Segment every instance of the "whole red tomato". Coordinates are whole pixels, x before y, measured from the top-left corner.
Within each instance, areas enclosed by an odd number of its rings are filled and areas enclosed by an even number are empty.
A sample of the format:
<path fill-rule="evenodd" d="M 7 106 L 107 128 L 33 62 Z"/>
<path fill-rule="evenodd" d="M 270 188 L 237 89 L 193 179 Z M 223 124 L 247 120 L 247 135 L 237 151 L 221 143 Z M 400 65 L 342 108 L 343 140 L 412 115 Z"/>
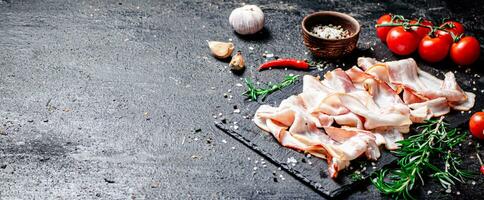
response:
<path fill-rule="evenodd" d="M 461 23 L 454 21 L 446 21 L 445 23 L 441 24 L 440 28 L 441 27 L 442 27 L 451 32 L 455 35 L 457 36 L 463 33 L 464 33 L 465 30 L 463 25 Z M 444 28 L 447 26 L 451 26 L 453 28 Z"/>
<path fill-rule="evenodd" d="M 416 31 L 419 36 L 419 38 L 422 38 L 426 36 L 432 30 L 429 28 L 418 26 L 411 26 L 412 30 Z M 425 19 L 420 22 L 421 25 L 429 26 L 433 26 L 433 23 L 430 21 Z M 411 19 L 410 24 L 416 24 L 417 22 L 417 20 L 412 20 Z"/>
<path fill-rule="evenodd" d="M 442 60 L 448 55 L 449 49 L 451 45 L 445 38 L 439 37 L 434 37 L 434 38 L 428 35 L 421 40 L 421 41 L 419 45 L 418 50 L 420 57 L 424 60 L 428 62 L 437 62 Z"/>
<path fill-rule="evenodd" d="M 385 43 L 387 34 L 393 27 L 378 27 L 377 26 L 376 31 L 377 36 L 383 43 L 384 41 Z M 386 14 L 382 16 L 377 20 L 377 25 L 383 24 L 387 24 L 392 22 L 392 17 L 390 14 Z"/>
<path fill-rule="evenodd" d="M 469 129 L 473 136 L 480 139 L 484 139 L 484 112 L 475 112 L 471 117 L 469 121 Z"/>
<path fill-rule="evenodd" d="M 418 47 L 420 39 L 417 33 L 411 29 L 407 30 L 400 26 L 391 29 L 388 33 L 386 40 L 388 48 L 394 53 L 400 55 L 408 55 L 414 52 Z"/>
<path fill-rule="evenodd" d="M 440 30 L 437 30 L 435 33 L 435 35 L 439 37 L 444 39 L 450 43 L 453 43 L 454 41 L 453 37 L 448 32 Z"/>
<path fill-rule="evenodd" d="M 438 30 L 436 31 L 436 35 L 443 37 L 452 42 L 453 42 L 453 38 L 451 34 L 451 33 L 455 36 L 459 36 L 465 32 L 464 27 L 461 23 L 454 21 L 448 21 L 444 23 L 439 26 L 447 31 Z M 448 28 L 448 26 L 452 26 L 454 28 Z"/>
<path fill-rule="evenodd" d="M 454 62 L 455 63 L 461 65 L 469 65 L 473 63 L 479 58 L 480 54 L 480 44 L 478 40 L 474 37 L 470 36 L 466 36 L 462 38 L 457 42 L 451 45 L 450 56 Z"/>

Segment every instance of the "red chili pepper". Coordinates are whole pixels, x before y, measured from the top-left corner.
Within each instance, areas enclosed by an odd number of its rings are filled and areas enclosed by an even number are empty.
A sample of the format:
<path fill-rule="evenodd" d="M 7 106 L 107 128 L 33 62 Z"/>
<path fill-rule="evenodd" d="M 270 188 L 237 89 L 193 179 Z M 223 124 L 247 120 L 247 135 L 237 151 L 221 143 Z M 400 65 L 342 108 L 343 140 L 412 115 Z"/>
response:
<path fill-rule="evenodd" d="M 291 59 L 279 59 L 277 60 L 273 60 L 262 64 L 258 69 L 259 71 L 272 68 L 285 68 L 285 67 L 293 69 L 304 70 L 308 70 L 310 66 L 307 62 L 303 60 Z"/>

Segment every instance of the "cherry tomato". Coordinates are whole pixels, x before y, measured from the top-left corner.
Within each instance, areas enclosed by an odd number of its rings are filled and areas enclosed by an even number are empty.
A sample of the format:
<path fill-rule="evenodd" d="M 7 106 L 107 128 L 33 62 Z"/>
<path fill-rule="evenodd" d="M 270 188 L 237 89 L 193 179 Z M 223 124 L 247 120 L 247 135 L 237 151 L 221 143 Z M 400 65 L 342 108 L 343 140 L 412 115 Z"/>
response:
<path fill-rule="evenodd" d="M 458 36 L 464 33 L 464 27 L 461 23 L 454 21 L 448 21 L 440 25 L 441 28 L 445 28 L 445 29 L 446 31 L 439 30 L 437 31 L 436 32 L 437 35 L 444 37 L 450 41 L 453 42 L 453 38 L 451 34 L 449 32 L 452 32 L 454 36 Z M 453 24 L 454 27 L 452 28 L 447 28 L 443 27 L 446 26 L 446 24 Z"/>
<path fill-rule="evenodd" d="M 439 27 L 443 27 L 447 25 L 448 23 L 451 27 L 453 23 L 453 28 L 447 28 L 445 29 L 451 32 L 456 36 L 460 36 L 458 35 L 463 34 L 465 30 L 463 25 L 461 23 L 454 21 L 447 21 L 444 23 Z"/>
<path fill-rule="evenodd" d="M 431 31 L 430 28 L 423 27 L 419 26 L 411 26 L 412 30 L 416 31 L 419 36 L 419 38 L 422 38 L 426 36 Z M 421 25 L 432 26 L 433 26 L 433 23 L 430 21 L 425 19 L 420 22 Z M 412 20 L 411 19 L 410 24 L 416 24 L 417 22 L 417 20 Z"/>
<path fill-rule="evenodd" d="M 388 32 L 394 27 L 390 27 L 390 26 L 388 27 L 378 27 L 377 26 L 376 31 L 377 36 L 383 43 L 384 41 L 385 43 Z M 389 14 L 387 14 L 382 16 L 377 20 L 377 24 L 384 24 L 391 23 L 392 21 L 392 16 Z"/>
<path fill-rule="evenodd" d="M 469 121 L 469 129 L 473 136 L 482 140 L 483 138 L 484 140 L 484 112 L 475 112 L 471 117 Z"/>
<path fill-rule="evenodd" d="M 418 47 L 420 39 L 419 38 L 418 34 L 414 31 L 410 29 L 411 30 L 405 30 L 403 27 L 399 26 L 400 27 L 395 27 L 391 29 L 388 33 L 386 40 L 389 49 L 394 53 L 398 55 L 408 55 L 414 52 Z"/>
<path fill-rule="evenodd" d="M 461 65 L 469 65 L 473 63 L 479 58 L 480 54 L 480 44 L 478 40 L 474 37 L 470 36 L 466 36 L 462 38 L 456 43 L 452 44 L 450 52 L 450 56 L 455 63 Z"/>
<path fill-rule="evenodd" d="M 484 173 L 484 166 L 483 164 L 480 168 L 480 171 L 483 175 Z"/>
<path fill-rule="evenodd" d="M 451 44 L 445 38 L 439 37 L 432 38 L 431 36 L 427 35 L 421 41 L 419 45 L 418 50 L 420 57 L 424 60 L 428 62 L 437 62 L 443 60 L 448 54 Z"/>
<path fill-rule="evenodd" d="M 450 43 L 453 43 L 454 41 L 453 37 L 448 32 L 440 30 L 437 30 L 435 33 L 435 35 L 439 37 L 444 39 Z"/>

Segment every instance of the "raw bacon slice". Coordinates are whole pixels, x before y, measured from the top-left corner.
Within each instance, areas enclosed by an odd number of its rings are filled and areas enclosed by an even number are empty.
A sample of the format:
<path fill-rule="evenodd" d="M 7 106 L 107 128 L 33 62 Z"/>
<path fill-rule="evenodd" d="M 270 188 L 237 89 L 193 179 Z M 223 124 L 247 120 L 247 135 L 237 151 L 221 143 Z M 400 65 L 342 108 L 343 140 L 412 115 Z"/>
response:
<path fill-rule="evenodd" d="M 431 117 L 436 117 L 444 115 L 451 111 L 449 105 L 448 107 L 448 102 L 445 97 L 440 97 L 438 98 L 419 103 L 410 104 L 409 107 L 415 110 L 422 109 L 420 108 L 424 108 L 429 111 L 428 112 L 428 116 L 425 118 L 429 119 Z"/>
<path fill-rule="evenodd" d="M 457 110 L 466 111 L 470 110 L 473 106 L 474 106 L 475 102 L 476 95 L 473 93 L 469 92 L 465 92 L 467 99 L 462 101 L 454 102 L 449 102 L 449 105 L 453 108 Z"/>
<path fill-rule="evenodd" d="M 365 118 L 364 127 L 368 130 L 374 129 L 379 127 L 396 126 L 402 126 L 409 125 L 412 123 L 408 115 L 403 114 L 398 111 L 396 112 L 390 112 L 390 110 L 380 110 L 382 109 L 375 110 L 371 110 L 361 101 L 357 98 L 351 95 L 347 94 L 338 94 L 338 98 L 339 97 L 342 104 L 352 112 L 356 114 Z"/>
<path fill-rule="evenodd" d="M 357 63 L 366 72 L 375 76 L 391 85 L 395 85 L 391 88 L 401 88 L 396 92 L 400 92 L 403 88 L 403 99 L 406 104 L 419 103 L 442 97 L 445 97 L 448 102 L 448 106 L 458 110 L 468 110 L 473 107 L 475 100 L 475 95 L 471 93 L 465 92 L 458 85 L 452 72 L 446 73 L 443 81 L 430 74 L 418 68 L 415 61 L 412 58 L 389 62 L 381 63 L 372 58 L 359 58 Z"/>

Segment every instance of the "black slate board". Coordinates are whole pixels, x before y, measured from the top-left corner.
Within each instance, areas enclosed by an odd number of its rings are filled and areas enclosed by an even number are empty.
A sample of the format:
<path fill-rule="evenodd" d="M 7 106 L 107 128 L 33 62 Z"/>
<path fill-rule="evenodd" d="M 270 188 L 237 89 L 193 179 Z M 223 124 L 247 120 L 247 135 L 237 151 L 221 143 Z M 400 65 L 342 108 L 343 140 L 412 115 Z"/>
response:
<path fill-rule="evenodd" d="M 336 180 L 329 178 L 327 172 L 327 164 L 325 160 L 316 158 L 307 158 L 304 154 L 288 148 L 282 147 L 275 139 L 272 135 L 261 130 L 250 120 L 259 106 L 263 104 L 269 104 L 274 106 L 278 106 L 281 100 L 285 99 L 291 95 L 298 94 L 302 91 L 302 80 L 296 84 L 285 88 L 283 92 L 277 92 L 269 96 L 262 102 L 244 101 L 240 107 L 245 108 L 241 114 L 234 114 L 226 115 L 224 120 L 215 122 L 216 127 L 239 141 L 289 173 L 324 196 L 329 198 L 333 198 L 348 192 L 359 182 L 352 181 L 350 174 L 357 170 L 365 169 L 361 174 L 366 178 L 374 171 L 379 169 L 393 162 L 396 158 L 386 150 L 382 150 L 382 156 L 377 162 L 373 163 L 360 159 L 353 161 L 350 168 L 341 172 Z M 464 90 L 477 94 L 476 100 L 476 104 L 471 112 L 463 112 L 453 111 L 446 115 L 445 121 L 449 123 L 452 127 L 457 127 L 466 123 L 472 113 L 481 110 L 483 106 L 483 96 L 480 91 L 473 91 L 473 87 L 483 88 L 483 79 L 474 76 L 474 74 L 457 71 L 456 78 L 458 82 Z M 337 66 L 341 67 L 345 69 L 355 65 L 357 55 L 364 55 L 365 53 L 360 51 L 345 61 L 341 61 L 337 64 L 332 64 L 323 71 L 311 74 L 322 76 L 325 72 L 333 69 Z M 451 69 L 442 71 L 418 61 L 419 67 L 428 72 L 440 78 L 443 78 L 443 74 Z M 296 165 L 288 164 L 287 159 L 293 156 L 298 162 Z M 416 133 L 414 125 L 410 134 Z M 234 129 L 234 122 L 237 122 L 238 129 Z"/>

